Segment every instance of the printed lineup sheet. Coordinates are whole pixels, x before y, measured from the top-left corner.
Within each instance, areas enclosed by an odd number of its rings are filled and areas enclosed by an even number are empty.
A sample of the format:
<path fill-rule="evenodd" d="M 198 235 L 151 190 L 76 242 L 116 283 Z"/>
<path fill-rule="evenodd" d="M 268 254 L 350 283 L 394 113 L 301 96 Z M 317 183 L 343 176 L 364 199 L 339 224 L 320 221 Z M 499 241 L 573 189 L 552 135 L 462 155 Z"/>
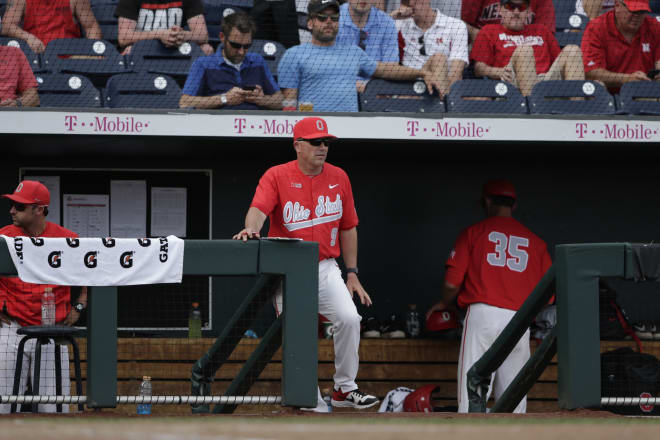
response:
<path fill-rule="evenodd" d="M 41 182 L 50 192 L 50 196 L 49 213 L 47 217 L 47 220 L 62 226 L 61 214 L 60 181 L 60 176 L 26 176 L 22 179 L 37 181 Z"/>
<path fill-rule="evenodd" d="M 147 207 L 146 180 L 111 180 L 110 187 L 111 211 L 111 222 L 110 229 L 112 237 L 121 238 L 142 238 L 147 236 L 146 229 Z"/>
<path fill-rule="evenodd" d="M 109 236 L 109 196 L 106 194 L 97 195 L 83 194 L 64 194 L 63 199 L 63 226 L 75 232 L 81 237 L 99 237 L 101 238 Z"/>
<path fill-rule="evenodd" d="M 165 187 L 151 187 L 151 219 L 150 230 L 151 236 L 164 236 L 173 235 L 183 239 L 186 235 L 186 214 L 187 192 L 187 188 Z"/>

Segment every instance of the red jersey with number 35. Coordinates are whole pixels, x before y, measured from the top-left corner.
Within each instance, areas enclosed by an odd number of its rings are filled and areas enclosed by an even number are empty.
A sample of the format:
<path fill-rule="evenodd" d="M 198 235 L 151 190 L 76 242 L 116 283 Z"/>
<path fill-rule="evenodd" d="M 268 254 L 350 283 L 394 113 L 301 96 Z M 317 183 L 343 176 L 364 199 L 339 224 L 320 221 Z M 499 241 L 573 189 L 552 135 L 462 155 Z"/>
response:
<path fill-rule="evenodd" d="M 56 323 L 61 322 L 68 314 L 70 310 L 70 288 L 65 286 L 25 283 L 17 277 L 0 277 L 0 307 L 5 308 L 8 314 L 18 322 L 21 326 L 41 324 L 41 297 L 46 287 L 51 287 L 55 296 L 56 306 Z M 76 233 L 51 222 L 46 222 L 46 230 L 38 237 L 69 237 L 74 238 L 79 237 Z M 9 225 L 0 229 L 0 235 L 5 235 L 10 237 L 27 236 L 26 232 L 14 225 Z M 12 242 L 7 245 L 12 246 Z"/>
<path fill-rule="evenodd" d="M 339 231 L 347 230 L 357 226 L 358 222 L 350 181 L 346 173 L 338 167 L 325 163 L 321 174 L 314 176 L 307 176 L 301 172 L 296 160 L 270 168 L 261 178 L 251 205 L 269 216 L 270 225 L 268 237 L 286 237 L 299 238 L 305 241 L 314 241 L 319 243 L 319 260 L 340 256 Z"/>
<path fill-rule="evenodd" d="M 488 218 L 462 231 L 446 263 L 446 282 L 455 286 L 460 286 L 458 301 L 459 306 L 464 308 L 473 303 L 482 303 L 511 310 L 518 310 L 540 280 L 552 263 L 545 242 L 514 218 L 497 216 Z"/>

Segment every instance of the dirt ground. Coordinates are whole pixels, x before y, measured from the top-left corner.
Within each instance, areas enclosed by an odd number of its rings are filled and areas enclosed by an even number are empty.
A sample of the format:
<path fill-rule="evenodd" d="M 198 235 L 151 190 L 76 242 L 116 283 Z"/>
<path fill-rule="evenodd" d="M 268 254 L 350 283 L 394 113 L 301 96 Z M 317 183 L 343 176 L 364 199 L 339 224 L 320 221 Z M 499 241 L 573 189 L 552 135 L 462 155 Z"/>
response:
<path fill-rule="evenodd" d="M 298 412 L 251 416 L 211 415 L 180 417 L 131 416 L 118 417 L 108 411 L 97 416 L 92 413 L 72 415 L 17 415 L 0 418 L 0 439 L 32 438 L 41 440 L 73 438 L 77 440 L 104 440 L 108 439 L 143 440 L 208 439 L 231 440 L 336 440 L 340 438 L 352 438 L 362 440 L 399 440 L 457 438 L 464 440 L 519 440 L 531 438 L 535 440 L 565 439 L 596 440 L 657 436 L 660 420 L 649 418 L 627 418 L 600 411 L 573 411 L 527 415 L 460 415 L 453 413 L 373 414 L 334 413 L 321 416 Z"/>

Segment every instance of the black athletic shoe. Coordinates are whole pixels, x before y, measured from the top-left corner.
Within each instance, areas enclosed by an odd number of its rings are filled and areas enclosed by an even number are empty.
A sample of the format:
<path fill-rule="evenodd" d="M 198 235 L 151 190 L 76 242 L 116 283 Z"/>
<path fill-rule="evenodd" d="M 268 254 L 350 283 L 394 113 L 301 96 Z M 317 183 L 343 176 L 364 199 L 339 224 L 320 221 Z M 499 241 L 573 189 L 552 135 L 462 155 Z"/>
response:
<path fill-rule="evenodd" d="M 381 338 L 380 324 L 375 317 L 369 317 L 366 321 L 362 335 L 363 338 Z"/>
<path fill-rule="evenodd" d="M 364 409 L 372 407 L 380 402 L 377 397 L 363 393 L 358 389 L 356 389 L 345 393 L 338 390 L 334 390 L 332 397 L 331 403 L 333 407 L 343 407 L 359 409 Z"/>
<path fill-rule="evenodd" d="M 405 338 L 406 336 L 403 325 L 396 314 L 392 314 L 386 322 L 381 328 L 381 333 L 383 338 L 394 338 L 396 339 Z"/>

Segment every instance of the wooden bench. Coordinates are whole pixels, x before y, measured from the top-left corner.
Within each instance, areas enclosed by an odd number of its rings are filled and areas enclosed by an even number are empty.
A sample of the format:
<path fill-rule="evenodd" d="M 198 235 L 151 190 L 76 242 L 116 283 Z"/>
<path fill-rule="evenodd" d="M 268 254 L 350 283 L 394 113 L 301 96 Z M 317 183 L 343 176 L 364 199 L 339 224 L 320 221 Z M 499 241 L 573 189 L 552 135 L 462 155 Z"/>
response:
<path fill-rule="evenodd" d="M 361 389 L 382 398 L 391 390 L 399 386 L 406 386 L 414 389 L 430 383 L 439 386 L 439 400 L 436 405 L 445 406 L 456 405 L 456 385 L 459 342 L 424 339 L 362 339 L 360 349 L 360 368 L 357 380 Z M 118 395 L 136 395 L 143 375 L 151 376 L 154 395 L 189 395 L 191 367 L 213 343 L 214 339 L 136 338 L 120 338 L 118 342 Z M 546 412 L 559 410 L 557 402 L 557 366 L 555 357 L 528 394 L 528 412 Z M 212 389 L 213 395 L 222 395 L 243 364 L 258 344 L 259 340 L 243 339 L 229 360 L 217 373 Z M 281 354 L 279 350 L 248 394 L 253 395 L 280 395 Z M 330 393 L 334 371 L 334 353 L 332 341 L 320 339 L 319 344 L 319 384 L 324 395 Z M 190 414 L 190 407 L 185 405 L 154 405 L 153 414 Z M 237 413 L 261 413 L 279 410 L 280 406 L 263 406 L 243 405 L 238 407 Z M 602 341 L 601 351 L 625 346 L 636 347 L 633 341 Z M 660 341 L 644 341 L 644 351 L 660 357 Z M 82 377 L 86 378 L 86 341 L 82 338 L 79 342 L 83 362 Z M 121 413 L 135 414 L 135 405 L 121 405 L 115 410 Z M 537 345 L 533 341 L 531 347 L 533 351 Z"/>

